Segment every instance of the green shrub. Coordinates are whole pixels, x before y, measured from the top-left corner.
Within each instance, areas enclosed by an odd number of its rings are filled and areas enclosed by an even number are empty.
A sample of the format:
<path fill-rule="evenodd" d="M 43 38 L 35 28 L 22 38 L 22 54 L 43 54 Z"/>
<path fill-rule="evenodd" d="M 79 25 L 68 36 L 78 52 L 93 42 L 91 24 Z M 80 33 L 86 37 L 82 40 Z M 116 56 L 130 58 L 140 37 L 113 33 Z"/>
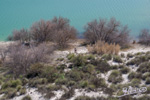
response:
<path fill-rule="evenodd" d="M 95 66 L 91 64 L 89 64 L 85 66 L 82 68 L 83 71 L 88 73 L 93 74 L 95 71 Z"/>
<path fill-rule="evenodd" d="M 22 83 L 20 79 L 16 79 L 18 80 L 13 80 L 12 83 L 11 87 L 17 87 L 18 85 L 22 85 Z"/>
<path fill-rule="evenodd" d="M 123 68 L 127 66 L 123 65 L 118 65 L 118 68 L 122 69 Z"/>
<path fill-rule="evenodd" d="M 75 95 L 74 89 L 71 88 L 71 89 L 64 94 L 62 96 L 60 99 L 61 100 L 66 100 L 72 97 L 73 97 L 74 93 Z"/>
<path fill-rule="evenodd" d="M 54 82 L 55 80 L 56 79 L 57 79 L 59 74 L 57 73 L 59 73 L 57 69 L 54 67 L 50 66 L 46 66 L 43 70 L 42 73 L 42 77 L 44 77 L 48 79 L 48 82 Z"/>
<path fill-rule="evenodd" d="M 76 100 L 109 100 L 103 97 L 93 97 L 83 96 L 79 96 L 74 99 Z M 113 99 L 108 99 L 111 100 Z"/>
<path fill-rule="evenodd" d="M 20 95 L 26 94 L 26 90 L 27 89 L 23 88 L 21 89 L 20 89 L 19 93 L 20 91 Z"/>
<path fill-rule="evenodd" d="M 137 66 L 144 62 L 145 62 L 149 61 L 150 57 L 150 56 L 141 56 L 137 57 L 128 62 L 127 61 L 127 65 L 137 65 Z"/>
<path fill-rule="evenodd" d="M 146 80 L 145 84 L 146 82 L 146 84 L 150 84 L 150 77 L 147 77 Z"/>
<path fill-rule="evenodd" d="M 125 74 L 129 73 L 130 69 L 127 67 L 125 67 L 120 70 L 123 74 Z"/>
<path fill-rule="evenodd" d="M 121 53 L 120 57 L 121 56 L 123 59 L 125 57 L 124 53 Z"/>
<path fill-rule="evenodd" d="M 50 91 L 55 91 L 59 89 L 60 89 L 60 87 L 56 85 L 52 84 L 48 84 L 46 87 L 47 90 Z"/>
<path fill-rule="evenodd" d="M 55 83 L 58 85 L 66 85 L 68 81 L 66 78 L 59 78 L 55 80 Z"/>
<path fill-rule="evenodd" d="M 24 97 L 23 96 L 22 100 L 32 100 L 32 98 L 28 95 Z"/>
<path fill-rule="evenodd" d="M 81 71 L 79 71 L 75 69 L 72 70 L 67 73 L 67 77 L 72 80 L 75 81 L 79 81 L 84 77 L 84 73 Z"/>
<path fill-rule="evenodd" d="M 5 81 L 6 79 L 7 78 L 2 75 L 0 75 L 0 79 L 1 81 Z"/>
<path fill-rule="evenodd" d="M 131 79 L 136 78 L 136 72 L 131 72 L 130 74 L 129 72 L 128 79 L 133 80 Z"/>
<path fill-rule="evenodd" d="M 105 80 L 102 78 L 100 78 L 94 77 L 90 79 L 91 86 L 92 85 L 93 85 L 97 88 L 105 88 L 106 86 Z"/>
<path fill-rule="evenodd" d="M 80 97 L 76 97 L 75 100 L 92 100 L 90 97 L 86 96 L 78 96 Z"/>
<path fill-rule="evenodd" d="M 74 65 L 74 67 L 81 67 L 85 66 L 86 62 L 86 57 L 80 54 L 76 56 L 71 59 L 71 61 Z"/>
<path fill-rule="evenodd" d="M 45 96 L 44 97 L 49 99 L 55 96 L 56 95 L 52 92 L 47 92 Z"/>
<path fill-rule="evenodd" d="M 107 60 L 107 61 L 112 59 L 112 55 L 110 54 L 103 54 L 101 58 L 105 60 Z"/>
<path fill-rule="evenodd" d="M 112 71 L 108 79 L 108 81 L 114 83 L 114 84 L 119 83 L 123 80 L 123 79 L 120 72 L 117 70 L 113 70 L 115 71 Z"/>
<path fill-rule="evenodd" d="M 72 53 L 71 53 L 67 55 L 68 60 L 71 60 L 76 56 Z"/>
<path fill-rule="evenodd" d="M 136 64 L 136 60 L 134 59 L 131 60 L 126 63 L 127 66 L 131 65 L 135 65 Z"/>
<path fill-rule="evenodd" d="M 90 84 L 89 86 L 88 84 L 88 89 L 93 90 L 93 92 L 95 88 L 96 88 L 94 84 Z"/>
<path fill-rule="evenodd" d="M 17 79 L 18 80 L 11 80 L 6 82 L 2 85 L 2 89 L 5 89 L 10 87 L 15 88 L 19 85 L 23 85 L 22 84 L 21 80 Z"/>
<path fill-rule="evenodd" d="M 114 56 L 113 59 L 114 62 L 121 63 L 123 62 L 121 58 L 119 57 L 121 56 Z"/>
<path fill-rule="evenodd" d="M 70 87 L 76 85 L 76 82 L 71 80 L 69 82 L 68 80 L 67 86 Z"/>
<path fill-rule="evenodd" d="M 22 87 L 23 86 L 19 85 L 16 87 L 17 91 L 19 91 Z"/>
<path fill-rule="evenodd" d="M 35 78 L 29 81 L 29 85 L 33 87 L 37 87 L 37 85 L 46 84 L 47 83 L 47 79 L 45 78 Z"/>
<path fill-rule="evenodd" d="M 5 94 L 7 98 L 12 98 L 16 96 L 17 90 L 15 89 L 12 90 L 7 92 L 9 93 Z"/>
<path fill-rule="evenodd" d="M 58 58 L 57 61 L 63 61 L 65 59 L 63 58 Z"/>
<path fill-rule="evenodd" d="M 0 80 L 0 84 L 1 86 L 3 82 L 1 81 L 3 80 Z"/>
<path fill-rule="evenodd" d="M 141 80 L 136 78 L 132 79 L 131 82 L 132 86 L 139 86 L 141 84 Z"/>
<path fill-rule="evenodd" d="M 111 69 L 118 69 L 120 67 L 117 65 L 113 65 L 109 67 L 111 67 Z"/>
<path fill-rule="evenodd" d="M 139 52 L 134 55 L 138 56 L 142 55 L 142 52 Z"/>
<path fill-rule="evenodd" d="M 86 59 L 89 60 L 94 60 L 95 58 L 96 57 L 92 54 L 88 54 L 90 55 L 86 55 Z"/>
<path fill-rule="evenodd" d="M 58 66 L 57 69 L 63 71 L 66 67 L 67 69 L 67 65 L 66 64 L 62 64 Z"/>
<path fill-rule="evenodd" d="M 150 100 L 150 96 L 146 95 L 143 96 L 138 98 L 138 100 Z"/>
<path fill-rule="evenodd" d="M 138 67 L 137 71 L 143 73 L 150 72 L 150 62 L 145 62 L 141 64 L 140 63 L 139 69 Z"/>
<path fill-rule="evenodd" d="M 90 83 L 86 80 L 87 81 L 81 81 L 79 85 L 80 87 L 84 88 L 88 86 L 89 84 Z"/>
<path fill-rule="evenodd" d="M 98 59 L 96 60 L 94 60 L 90 62 L 92 65 L 96 66 L 96 70 L 102 72 L 103 73 L 108 72 L 111 68 L 107 61 L 105 60 L 103 60 L 99 59 L 101 60 Z"/>
<path fill-rule="evenodd" d="M 147 90 L 146 93 L 150 94 L 150 86 L 148 88 L 147 86 Z"/>
<path fill-rule="evenodd" d="M 29 70 L 29 72 L 27 76 L 28 78 L 32 78 L 38 76 L 40 76 L 44 67 L 45 66 L 39 63 L 38 63 L 31 65 L 31 66 Z"/>
<path fill-rule="evenodd" d="M 128 79 L 131 80 L 135 78 L 140 79 L 142 78 L 142 74 L 141 73 L 131 72 L 130 74 L 129 72 Z"/>
<path fill-rule="evenodd" d="M 143 81 L 144 80 L 146 80 L 146 78 L 150 77 L 150 73 L 148 72 L 146 73 L 142 76 Z"/>
<path fill-rule="evenodd" d="M 29 80 L 27 78 L 23 78 L 22 80 L 22 84 L 25 85 L 27 84 Z"/>
<path fill-rule="evenodd" d="M 129 54 L 128 52 L 127 57 L 130 58 L 134 57 L 134 55 L 130 53 Z"/>

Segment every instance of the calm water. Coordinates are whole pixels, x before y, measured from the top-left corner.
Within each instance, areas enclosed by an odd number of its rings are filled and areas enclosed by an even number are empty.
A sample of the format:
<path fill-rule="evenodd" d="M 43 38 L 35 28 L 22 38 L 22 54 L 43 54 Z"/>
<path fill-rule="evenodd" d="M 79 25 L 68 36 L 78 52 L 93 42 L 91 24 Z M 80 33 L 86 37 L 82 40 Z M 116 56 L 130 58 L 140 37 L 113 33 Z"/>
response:
<path fill-rule="evenodd" d="M 86 23 L 94 19 L 102 18 L 106 18 L 109 19 L 110 17 L 114 17 L 118 20 L 124 25 L 128 24 L 128 26 L 132 31 L 131 30 L 131 35 L 136 37 L 139 33 L 140 30 L 144 28 L 149 28 L 150 30 L 150 0 L 0 0 L 0 40 L 5 40 L 7 36 L 11 33 L 13 29 L 28 28 L 32 25 L 32 23 L 41 19 L 45 19 L 46 20 L 51 19 L 55 16 L 61 16 L 69 18 L 70 20 L 71 25 L 78 29 L 81 34 L 84 30 L 83 28 Z"/>

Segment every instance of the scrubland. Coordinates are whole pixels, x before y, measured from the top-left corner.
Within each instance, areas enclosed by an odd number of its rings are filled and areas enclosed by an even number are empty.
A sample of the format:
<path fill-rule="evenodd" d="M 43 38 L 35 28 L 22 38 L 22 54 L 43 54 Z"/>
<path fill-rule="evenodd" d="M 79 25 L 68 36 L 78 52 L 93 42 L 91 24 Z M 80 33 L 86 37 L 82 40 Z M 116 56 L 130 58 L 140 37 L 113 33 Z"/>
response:
<path fill-rule="evenodd" d="M 113 18 L 108 21 L 101 19 L 99 21 L 95 20 L 90 22 L 85 26 L 84 39 L 77 38 L 77 33 L 76 29 L 69 25 L 69 20 L 61 17 L 57 18 L 55 17 L 54 19 L 47 21 L 42 20 L 33 24 L 29 30 L 24 29 L 18 30 L 13 31 L 12 35 L 8 39 L 13 42 L 4 42 L 0 43 L 0 99 L 3 100 L 150 100 L 150 49 L 147 37 L 145 41 L 145 37 L 150 33 L 144 33 L 148 31 L 140 31 L 142 32 L 139 39 L 139 43 L 131 43 L 128 28 L 125 26 L 120 25 L 120 23 Z M 147 91 L 143 93 L 139 94 L 133 94 L 121 97 L 118 96 L 124 95 L 122 89 L 131 86 L 137 88 L 146 87 Z"/>

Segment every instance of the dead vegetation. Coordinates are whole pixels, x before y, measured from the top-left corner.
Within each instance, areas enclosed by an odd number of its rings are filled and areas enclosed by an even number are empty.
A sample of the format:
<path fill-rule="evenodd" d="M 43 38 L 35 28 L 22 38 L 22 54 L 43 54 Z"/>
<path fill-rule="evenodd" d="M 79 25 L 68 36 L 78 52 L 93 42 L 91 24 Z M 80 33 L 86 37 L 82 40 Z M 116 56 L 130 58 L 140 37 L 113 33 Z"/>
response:
<path fill-rule="evenodd" d="M 120 50 L 120 46 L 115 44 L 116 43 L 112 44 L 109 44 L 105 42 L 101 41 L 99 41 L 94 44 L 95 45 L 90 46 L 90 45 L 87 47 L 89 51 L 89 52 L 98 54 L 102 55 L 103 54 L 113 54 L 117 55 L 118 54 Z"/>

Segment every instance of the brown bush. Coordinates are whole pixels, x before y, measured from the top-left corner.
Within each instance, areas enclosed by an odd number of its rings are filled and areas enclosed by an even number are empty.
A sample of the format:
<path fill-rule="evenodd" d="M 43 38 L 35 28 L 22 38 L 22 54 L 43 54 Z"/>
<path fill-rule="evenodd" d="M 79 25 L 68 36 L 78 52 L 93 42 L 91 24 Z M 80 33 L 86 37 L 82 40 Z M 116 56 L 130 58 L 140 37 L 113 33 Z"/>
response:
<path fill-rule="evenodd" d="M 54 26 L 52 22 L 50 21 L 40 20 L 42 21 L 36 22 L 31 26 L 30 32 L 31 30 L 32 39 L 38 43 L 42 43 L 43 42 L 52 40 L 53 36 L 52 37 L 54 30 Z"/>
<path fill-rule="evenodd" d="M 18 30 L 14 30 L 12 33 L 12 35 L 8 36 L 8 40 L 18 41 L 22 42 L 26 41 L 30 41 L 31 40 L 31 36 L 30 32 L 26 29 L 22 28 L 24 29 Z"/>
<path fill-rule="evenodd" d="M 89 43 L 93 43 L 92 44 L 97 42 L 98 41 L 104 41 L 110 43 L 116 43 L 120 45 L 122 47 L 126 47 L 124 46 L 128 45 L 130 37 L 129 36 L 129 31 L 127 27 L 128 26 L 121 27 L 120 22 L 116 21 L 116 19 L 115 18 L 111 18 L 109 21 L 102 19 L 98 20 L 100 21 L 95 20 L 90 22 L 86 25 L 85 30 L 84 36 Z"/>
<path fill-rule="evenodd" d="M 53 51 L 53 49 L 52 48 L 48 48 L 44 45 L 46 44 L 42 44 L 37 47 L 33 46 L 30 48 L 26 47 L 22 45 L 16 45 L 12 44 L 14 45 L 10 45 L 9 50 L 9 60 L 8 60 L 5 62 L 7 66 L 11 68 L 11 70 L 15 75 L 22 74 L 26 74 L 28 71 L 30 66 L 33 64 L 40 62 L 44 62 L 48 61 L 45 59 L 47 59 L 47 55 L 51 54 Z"/>
<path fill-rule="evenodd" d="M 102 55 L 103 54 L 116 54 L 117 55 L 118 54 L 120 50 L 120 46 L 115 44 L 109 44 L 105 42 L 101 41 L 96 42 L 93 46 L 88 46 L 88 48 L 89 52 L 98 54 Z"/>
<path fill-rule="evenodd" d="M 72 28 L 69 24 L 69 20 L 65 18 L 59 17 L 60 18 L 55 17 L 52 21 L 54 25 L 55 30 L 54 30 L 53 34 L 54 32 L 53 36 L 54 34 L 53 41 L 56 42 L 60 49 L 61 48 L 65 48 L 66 47 L 68 42 L 73 39 L 76 39 L 77 35 L 77 31 L 73 26 Z"/>
<path fill-rule="evenodd" d="M 139 37 L 139 43 L 142 44 L 146 45 L 150 45 L 150 34 L 149 30 L 145 29 L 143 29 L 140 34 Z"/>

